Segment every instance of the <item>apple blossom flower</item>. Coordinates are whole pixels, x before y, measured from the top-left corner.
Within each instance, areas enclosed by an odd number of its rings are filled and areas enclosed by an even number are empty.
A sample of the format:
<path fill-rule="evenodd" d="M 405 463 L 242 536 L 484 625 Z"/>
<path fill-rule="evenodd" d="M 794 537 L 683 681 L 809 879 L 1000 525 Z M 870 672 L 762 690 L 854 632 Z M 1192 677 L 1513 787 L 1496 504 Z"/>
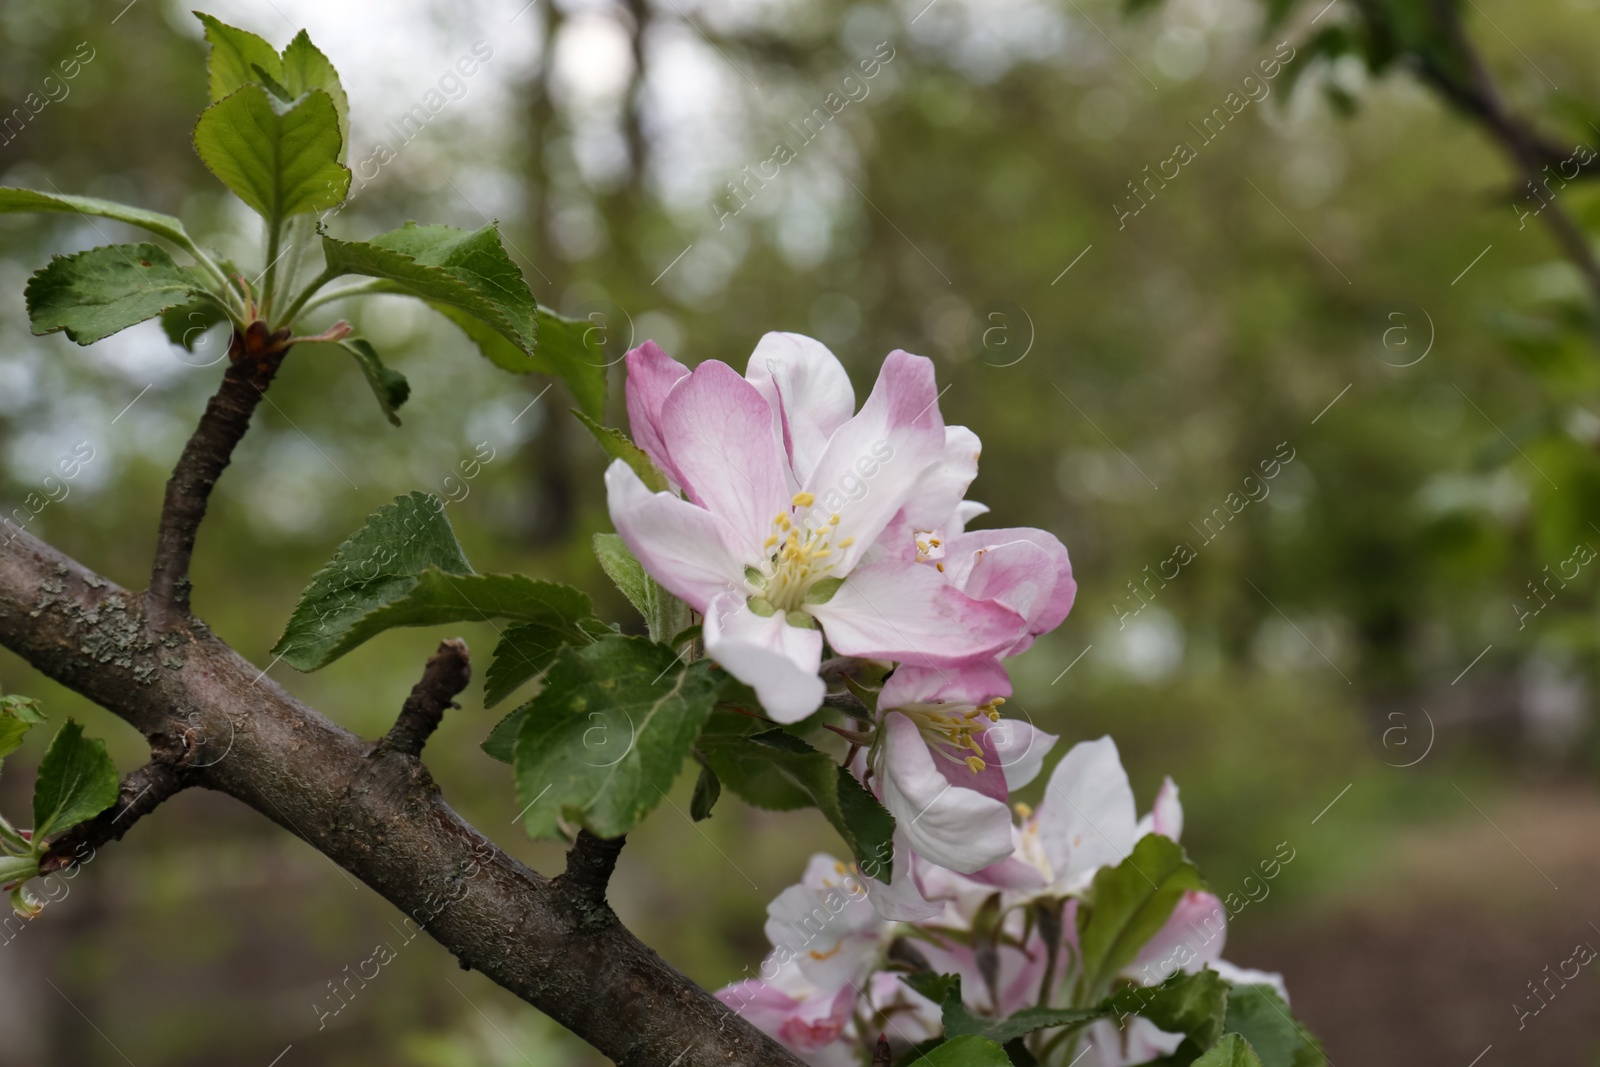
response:
<path fill-rule="evenodd" d="M 716 994 L 721 1001 L 816 1067 L 833 1067 L 854 1062 L 851 1027 L 853 1009 L 871 973 L 882 958 L 888 926 L 867 901 L 864 888 L 852 868 L 824 853 L 812 856 L 799 883 L 786 889 L 768 905 L 766 932 L 773 948 L 757 977 L 725 987 Z"/>
<path fill-rule="evenodd" d="M 685 494 L 651 493 L 628 464 L 616 460 L 606 472 L 609 508 L 618 533 L 649 574 L 703 615 L 706 654 L 755 690 L 767 712 L 779 722 L 796 722 L 819 707 L 826 689 L 818 675 L 824 636 L 836 653 L 928 666 L 953 666 L 984 659 L 1016 644 L 1027 620 L 1002 602 L 971 599 L 930 569 L 902 559 L 864 560 L 864 556 L 942 451 L 945 435 L 930 361 L 901 351 L 891 352 L 862 410 L 846 415 L 839 377 L 806 345 L 796 357 L 823 384 L 792 404 L 775 377 L 769 387 L 776 400 L 722 362 L 708 361 L 689 372 L 648 344 L 629 353 L 628 404 L 639 444 Z M 759 347 L 750 372 L 759 380 L 765 356 Z"/>
<path fill-rule="evenodd" d="M 807 864 L 800 883 L 787 888 L 768 905 L 767 936 L 774 948 L 793 956 L 802 975 L 820 987 L 831 988 L 845 984 L 860 984 L 881 952 L 887 923 L 873 910 L 862 883 L 852 867 L 824 853 L 816 853 Z"/>
<path fill-rule="evenodd" d="M 933 864 L 966 874 L 988 867 L 1010 855 L 1013 847 L 1009 790 L 1024 786 L 1038 774 L 1043 760 L 1056 738 L 1020 720 L 1002 718 L 998 707 L 1005 699 L 981 696 L 992 683 L 980 668 L 977 678 L 965 669 L 900 667 L 879 695 L 880 726 L 864 762 L 872 771 L 870 783 L 904 832 L 910 849 Z"/>
<path fill-rule="evenodd" d="M 849 1030 L 858 993 L 848 984 L 833 990 L 817 986 L 802 975 L 793 959 L 773 968 L 772 977 L 751 979 L 719 989 L 715 997 L 751 1024 L 784 1045 L 812 1067 L 844 1067 L 860 1062 Z"/>

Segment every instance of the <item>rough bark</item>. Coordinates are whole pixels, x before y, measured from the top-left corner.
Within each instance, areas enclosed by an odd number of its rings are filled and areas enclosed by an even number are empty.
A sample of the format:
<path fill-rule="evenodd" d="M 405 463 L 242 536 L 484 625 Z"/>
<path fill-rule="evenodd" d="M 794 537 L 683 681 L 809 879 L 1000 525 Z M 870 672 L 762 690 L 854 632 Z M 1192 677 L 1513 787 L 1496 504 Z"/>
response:
<path fill-rule="evenodd" d="M 190 595 L 189 567 L 198 528 L 204 516 L 211 490 L 230 461 L 233 451 L 247 431 L 253 413 L 278 370 L 287 351 L 288 330 L 269 333 L 264 323 L 258 321 L 233 335 L 229 350 L 230 363 L 216 393 L 210 398 L 199 425 L 181 453 L 166 488 L 149 593 L 151 619 L 162 628 L 179 623 L 188 614 Z"/>
<path fill-rule="evenodd" d="M 445 709 L 454 706 L 454 698 L 470 683 L 471 673 L 469 653 L 465 642 L 457 637 L 442 641 L 435 655 L 427 661 L 422 679 L 413 687 L 394 725 L 380 744 L 383 748 L 415 757 L 419 756 L 426 742 L 441 722 Z"/>
<path fill-rule="evenodd" d="M 117 587 L 24 532 L 0 548 L 0 642 L 51 677 L 102 705 L 144 733 L 157 754 L 187 747 L 193 782 L 229 794 L 300 837 L 390 901 L 461 960 L 548 1014 L 624 1067 L 798 1067 L 799 1061 L 667 964 L 623 927 L 603 900 L 574 901 L 573 894 L 502 852 L 450 809 L 418 758 L 353 736 L 283 690 L 194 619 L 153 627 L 145 598 Z"/>

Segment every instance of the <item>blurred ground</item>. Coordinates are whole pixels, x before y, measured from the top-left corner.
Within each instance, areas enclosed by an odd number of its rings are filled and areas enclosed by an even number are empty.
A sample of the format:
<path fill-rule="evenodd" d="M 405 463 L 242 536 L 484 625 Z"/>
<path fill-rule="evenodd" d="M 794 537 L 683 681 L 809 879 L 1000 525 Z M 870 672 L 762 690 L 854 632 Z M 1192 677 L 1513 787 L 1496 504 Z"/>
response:
<path fill-rule="evenodd" d="M 1296 1013 L 1323 1038 L 1332 1063 L 1392 1067 L 1420 1064 L 1507 1064 L 1547 1067 L 1600 1063 L 1600 977 L 1594 964 L 1568 963 L 1578 945 L 1600 950 L 1600 902 L 1592 890 L 1600 876 L 1600 797 L 1591 787 L 1539 788 L 1497 798 L 1480 817 L 1472 812 L 1456 821 L 1413 828 L 1386 841 L 1373 841 L 1369 863 L 1344 884 L 1262 921 L 1242 923 L 1229 935 L 1229 959 L 1289 975 Z"/>

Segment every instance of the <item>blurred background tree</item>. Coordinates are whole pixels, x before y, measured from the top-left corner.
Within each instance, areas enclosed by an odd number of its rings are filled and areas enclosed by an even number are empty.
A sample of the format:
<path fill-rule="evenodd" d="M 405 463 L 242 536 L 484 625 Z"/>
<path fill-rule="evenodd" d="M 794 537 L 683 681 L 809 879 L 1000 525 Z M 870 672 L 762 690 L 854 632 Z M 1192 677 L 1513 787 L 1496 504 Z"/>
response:
<path fill-rule="evenodd" d="M 1535 190 L 1425 67 L 1428 5 L 1177 0 L 1131 15 L 1106 0 L 908 0 L 902 3 L 585 0 L 454 4 L 220 0 L 209 11 L 280 42 L 305 25 L 346 76 L 357 192 L 330 232 L 371 233 L 419 216 L 473 228 L 497 217 L 540 302 L 603 327 L 612 359 L 649 337 L 681 359 L 743 362 L 764 330 L 812 333 L 866 377 L 897 346 L 937 360 L 947 420 L 971 425 L 987 445 L 974 495 L 995 509 L 988 524 L 1048 527 L 1071 548 L 1081 596 L 1067 624 L 1020 660 L 1015 705 L 1067 742 L 1113 732 L 1145 803 L 1170 772 L 1190 813 L 1185 841 L 1220 892 L 1257 897 L 1233 922 L 1230 959 L 1279 970 L 1334 1060 L 1393 1065 L 1501 1054 L 1530 1065 L 1596 1061 L 1600 1007 L 1576 994 L 1516 1028 L 1526 984 L 1592 934 L 1584 889 L 1600 871 L 1593 546 L 1600 546 L 1600 399 L 1593 294 L 1545 225 L 1557 206 L 1582 231 L 1600 222 L 1593 190 L 1561 180 Z M 420 939 L 319 1029 L 336 981 L 395 933 L 385 904 L 304 846 L 220 798 L 188 793 L 73 880 L 71 895 L 0 948 L 0 1064 L 589 1064 L 584 1046 Z M 369 736 L 386 727 L 440 633 L 389 634 L 315 676 L 298 676 L 267 653 L 309 575 L 369 510 L 414 487 L 440 493 L 479 567 L 557 576 L 584 586 L 618 619 L 630 611 L 592 562 L 589 534 L 607 528 L 599 453 L 546 381 L 511 382 L 449 325 L 386 297 L 347 312 L 414 385 L 401 430 L 391 428 L 332 350 L 291 359 L 217 494 L 195 561 L 196 612 L 285 686 Z M 9 513 L 81 441 L 94 457 L 28 528 L 119 581 L 143 585 L 165 476 L 220 370 L 224 338 L 185 353 L 148 323 L 89 350 L 28 333 L 21 288 L 44 256 L 123 238 L 115 223 L 0 217 L 0 499 Z M 219 236 L 242 222 L 186 144 L 205 93 L 198 22 L 167 0 L 68 0 L 0 7 L 0 184 L 89 192 L 212 220 Z M 818 819 L 721 805 L 709 823 L 688 821 L 688 778 L 626 851 L 612 893 L 624 920 L 697 981 L 716 987 L 760 960 L 762 908 L 830 838 Z M 1598 150 L 1595 0 L 1483 1 L 1455 9 L 1509 106 L 1562 151 Z M 429 765 L 462 814 L 542 870 L 560 864 L 556 851 L 521 839 L 507 773 L 476 748 L 495 718 L 472 689 L 430 746 Z M 128 766 L 142 752 L 134 732 L 0 653 L 0 684 L 91 722 Z M 1270 885 L 1251 873 L 1286 840 L 1296 857 Z M 609 421 L 624 419 L 616 368 Z M 486 652 L 492 629 L 459 628 Z"/>

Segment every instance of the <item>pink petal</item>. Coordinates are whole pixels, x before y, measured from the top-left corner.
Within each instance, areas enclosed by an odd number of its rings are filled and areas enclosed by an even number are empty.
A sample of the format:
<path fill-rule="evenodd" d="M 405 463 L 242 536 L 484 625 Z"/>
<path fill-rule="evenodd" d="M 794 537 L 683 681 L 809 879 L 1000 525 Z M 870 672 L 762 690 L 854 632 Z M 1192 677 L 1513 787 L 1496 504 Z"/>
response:
<path fill-rule="evenodd" d="M 633 440 L 675 483 L 682 484 L 673 466 L 660 429 L 660 413 L 666 397 L 675 384 L 690 373 L 687 367 L 668 356 L 652 341 L 648 341 L 631 351 L 625 357 L 627 372 L 625 389 L 628 417 Z"/>
<path fill-rule="evenodd" d="M 947 558 L 961 553 L 974 553 L 977 549 L 1023 540 L 1043 550 L 1050 559 L 1050 573 L 1054 581 L 1044 582 L 1042 573 L 1034 582 L 1043 590 L 1048 583 L 1048 592 L 1040 603 L 1036 603 L 1029 619 L 1029 633 L 1047 633 L 1056 628 L 1072 609 L 1072 603 L 1077 597 L 1078 585 L 1072 576 L 1072 561 L 1067 555 L 1067 548 L 1052 535 L 1028 526 L 1012 526 L 1003 530 L 980 530 L 950 539 L 944 547 Z"/>
<path fill-rule="evenodd" d="M 1046 884 L 1039 870 L 1015 854 L 995 864 L 974 873 L 970 877 L 974 880 L 993 887 L 1025 893 L 1045 888 Z"/>
<path fill-rule="evenodd" d="M 929 360 L 896 350 L 886 359 L 873 391 L 859 413 L 835 431 L 804 485 L 816 498 L 813 514 L 824 524 L 833 513 L 842 516 L 832 541 L 835 546 L 853 537 L 854 543 L 838 551 L 836 573 L 845 574 L 874 542 L 904 504 L 924 471 L 943 455 L 944 428 L 937 404 L 933 365 Z"/>
<path fill-rule="evenodd" d="M 969 595 L 981 599 L 997 599 L 1028 617 L 1028 639 L 1012 651 L 1013 655 L 1031 645 L 1031 637 L 1057 628 L 1069 612 L 1077 592 L 1067 551 L 1056 537 L 1032 527 L 977 531 L 952 537 L 944 544 L 946 575 Z"/>
<path fill-rule="evenodd" d="M 667 590 L 703 613 L 711 600 L 732 588 L 742 588 L 744 563 L 735 553 L 733 532 L 723 519 L 668 492 L 652 493 L 625 461 L 615 460 L 605 473 L 609 509 L 615 529 L 646 571 Z"/>
<path fill-rule="evenodd" d="M 770 433 L 770 408 L 757 390 L 724 363 L 707 360 L 674 387 L 662 406 L 661 427 L 668 450 L 690 498 L 729 522 L 742 556 L 751 564 L 768 556 L 762 542 L 774 531 L 774 516 L 791 508 L 785 461 Z"/>
<path fill-rule="evenodd" d="M 957 667 L 927 667 L 904 664 L 898 667 L 885 683 L 880 693 L 878 708 L 891 709 L 914 703 L 946 703 L 979 705 L 999 697 L 1009 697 L 1013 691 L 1010 679 L 997 659 L 984 659 Z"/>
<path fill-rule="evenodd" d="M 882 781 L 882 801 L 905 834 L 911 849 L 932 863 L 960 872 L 977 871 L 1002 859 L 1012 851 L 1010 811 L 1005 804 L 970 789 L 953 787 L 936 766 L 936 761 L 913 721 L 897 713 L 888 714 L 883 725 L 885 736 L 878 774 Z"/>
<path fill-rule="evenodd" d="M 798 482 L 802 484 L 813 470 L 833 433 L 853 416 L 856 396 L 848 375 L 839 360 L 820 342 L 798 334 L 771 332 L 763 336 L 750 358 L 745 376 L 769 402 L 778 426 L 778 431 Z"/>
<path fill-rule="evenodd" d="M 823 625 L 833 649 L 843 655 L 895 660 L 916 665 L 947 667 L 989 658 L 1014 644 L 1025 631 L 1025 619 L 1000 604 L 973 600 L 952 587 L 933 566 L 901 562 L 884 562 L 855 569 L 828 602 L 807 608 Z"/>
<path fill-rule="evenodd" d="M 955 762 L 935 755 L 934 766 L 946 779 L 952 787 L 972 790 L 1005 804 L 1008 797 L 1005 772 L 991 746 L 985 742 L 985 736 L 981 734 L 976 739 L 982 749 L 983 769 L 975 772 L 964 761 L 967 756 L 974 754 L 967 750 L 958 750 L 950 745 L 939 745 L 939 751 L 962 762 Z"/>
<path fill-rule="evenodd" d="M 1226 938 L 1226 913 L 1219 899 L 1211 893 L 1187 889 L 1160 931 L 1144 945 L 1125 973 L 1143 985 L 1156 985 L 1179 971 L 1191 973 L 1220 958 Z"/>
<path fill-rule="evenodd" d="M 713 600 L 705 610 L 703 635 L 707 655 L 717 661 L 728 673 L 753 688 L 767 713 L 779 723 L 796 723 L 820 707 L 827 688 L 817 673 L 821 663 L 822 635 L 819 630 L 792 626 L 781 613 L 763 617 L 750 610 L 742 594 L 725 593 Z"/>

